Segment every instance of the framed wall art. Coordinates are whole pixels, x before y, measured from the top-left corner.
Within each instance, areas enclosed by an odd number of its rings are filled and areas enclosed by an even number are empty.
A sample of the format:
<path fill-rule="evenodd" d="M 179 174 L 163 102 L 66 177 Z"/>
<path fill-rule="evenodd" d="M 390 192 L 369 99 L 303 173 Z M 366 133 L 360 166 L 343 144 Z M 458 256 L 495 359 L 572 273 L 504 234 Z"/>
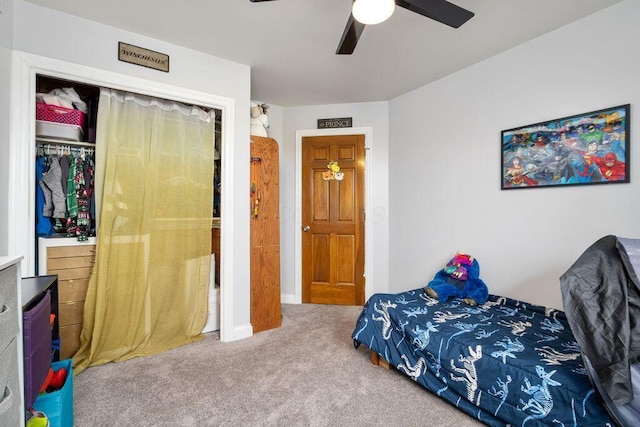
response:
<path fill-rule="evenodd" d="M 629 120 L 630 104 L 618 106 L 501 131 L 501 189 L 534 188 L 560 186 L 623 183 L 629 183 Z"/>

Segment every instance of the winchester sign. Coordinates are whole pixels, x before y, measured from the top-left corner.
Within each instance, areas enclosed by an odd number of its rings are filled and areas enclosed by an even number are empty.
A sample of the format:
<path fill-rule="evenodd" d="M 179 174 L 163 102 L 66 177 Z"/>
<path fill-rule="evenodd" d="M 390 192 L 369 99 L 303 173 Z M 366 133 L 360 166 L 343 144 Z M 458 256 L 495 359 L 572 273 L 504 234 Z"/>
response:
<path fill-rule="evenodd" d="M 121 61 L 130 63 L 166 72 L 169 72 L 169 57 L 168 55 L 121 42 L 119 42 L 118 48 L 118 59 Z"/>

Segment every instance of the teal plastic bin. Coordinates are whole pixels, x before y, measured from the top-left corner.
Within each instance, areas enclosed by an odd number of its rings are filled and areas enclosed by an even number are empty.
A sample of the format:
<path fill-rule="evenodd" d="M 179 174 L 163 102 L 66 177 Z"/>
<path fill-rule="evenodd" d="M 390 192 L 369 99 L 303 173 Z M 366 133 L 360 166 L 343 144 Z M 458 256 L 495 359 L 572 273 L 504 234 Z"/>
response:
<path fill-rule="evenodd" d="M 73 371 L 71 359 L 67 359 L 61 361 L 52 363 L 52 368 L 54 372 L 62 368 L 66 368 L 67 374 L 64 386 L 59 390 L 49 393 L 41 393 L 35 400 L 33 406 L 34 410 L 44 412 L 47 416 L 50 423 L 50 427 L 73 427 L 74 420 L 73 415 Z"/>

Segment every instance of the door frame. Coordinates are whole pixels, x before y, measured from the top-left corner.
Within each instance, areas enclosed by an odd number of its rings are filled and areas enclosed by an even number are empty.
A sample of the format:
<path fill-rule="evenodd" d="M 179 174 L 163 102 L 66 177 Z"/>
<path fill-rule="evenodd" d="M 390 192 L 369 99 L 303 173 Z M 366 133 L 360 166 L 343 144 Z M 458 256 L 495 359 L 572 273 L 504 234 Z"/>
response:
<path fill-rule="evenodd" d="M 294 303 L 302 304 L 302 141 L 304 137 L 344 135 L 365 135 L 365 167 L 364 192 L 365 202 L 364 243 L 365 251 L 364 268 L 365 284 L 364 289 L 365 301 L 371 296 L 371 289 L 376 289 L 373 285 L 374 281 L 372 265 L 373 241 L 369 218 L 373 216 L 366 214 L 373 212 L 372 201 L 373 188 L 372 181 L 373 173 L 371 159 L 372 136 L 373 132 L 372 127 L 358 127 L 354 128 L 322 129 L 296 130 L 296 136 L 295 157 L 296 161 L 295 174 L 295 218 L 294 222 L 295 230 L 294 236 L 295 242 L 295 260 L 294 264 L 295 270 Z"/>
<path fill-rule="evenodd" d="M 13 224 L 9 229 L 8 238 L 9 253 L 23 254 L 22 277 L 32 276 L 35 271 L 35 217 L 24 212 L 34 212 L 35 206 L 35 149 L 35 86 L 37 74 L 93 85 L 134 92 L 185 103 L 222 109 L 222 191 L 226 202 L 222 204 L 221 221 L 221 285 L 227 277 L 234 278 L 234 241 L 233 230 L 234 206 L 233 165 L 235 161 L 234 149 L 235 107 L 234 99 L 113 72 L 19 51 L 13 51 L 12 62 L 10 136 L 9 189 L 8 212 Z M 231 341 L 241 338 L 234 329 L 234 290 L 231 283 L 226 286 L 220 286 L 220 341 Z"/>

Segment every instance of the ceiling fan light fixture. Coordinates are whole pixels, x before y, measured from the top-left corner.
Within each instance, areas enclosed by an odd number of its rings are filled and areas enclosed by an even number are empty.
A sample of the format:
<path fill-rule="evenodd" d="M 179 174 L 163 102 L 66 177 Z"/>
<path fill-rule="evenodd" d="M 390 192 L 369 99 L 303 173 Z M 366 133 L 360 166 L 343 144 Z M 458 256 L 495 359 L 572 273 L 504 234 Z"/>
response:
<path fill-rule="evenodd" d="M 353 4 L 352 11 L 353 17 L 362 24 L 371 25 L 377 24 L 383 22 L 389 18 L 394 12 L 396 4 L 395 5 L 395 0 L 355 0 Z"/>

